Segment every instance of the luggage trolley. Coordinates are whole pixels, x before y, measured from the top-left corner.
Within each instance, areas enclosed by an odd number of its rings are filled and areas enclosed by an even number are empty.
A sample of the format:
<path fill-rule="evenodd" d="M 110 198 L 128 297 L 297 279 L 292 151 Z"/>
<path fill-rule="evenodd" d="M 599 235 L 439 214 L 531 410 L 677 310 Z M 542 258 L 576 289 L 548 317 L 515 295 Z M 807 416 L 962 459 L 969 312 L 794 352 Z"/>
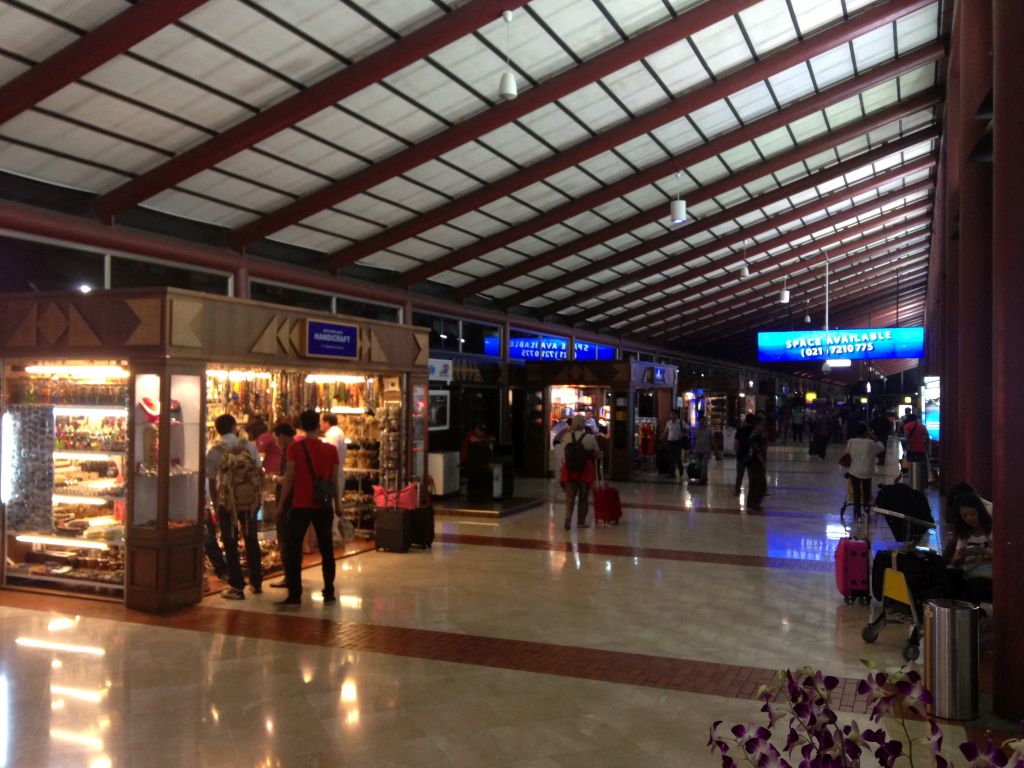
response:
<path fill-rule="evenodd" d="M 921 596 L 916 596 L 907 577 L 905 560 L 901 563 L 901 557 L 913 557 L 917 543 L 925 532 L 936 527 L 935 523 L 895 511 L 875 506 L 875 512 L 885 517 L 895 536 L 904 540 L 902 546 L 887 553 L 880 553 L 878 558 L 891 557 L 891 563 L 884 568 L 883 582 L 879 591 L 874 583 L 871 588 L 882 604 L 878 615 L 869 622 L 862 631 L 862 639 L 867 643 L 875 643 L 882 627 L 891 623 L 907 624 L 912 626 L 902 652 L 905 661 L 914 661 L 919 657 L 922 626 L 921 621 Z"/>

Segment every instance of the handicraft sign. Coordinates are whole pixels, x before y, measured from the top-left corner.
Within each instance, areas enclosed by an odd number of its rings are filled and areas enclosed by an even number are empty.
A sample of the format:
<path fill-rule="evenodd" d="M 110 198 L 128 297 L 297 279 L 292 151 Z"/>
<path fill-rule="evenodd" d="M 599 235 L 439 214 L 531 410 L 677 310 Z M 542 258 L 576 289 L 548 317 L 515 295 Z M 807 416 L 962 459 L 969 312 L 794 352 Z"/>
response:
<path fill-rule="evenodd" d="M 313 357 L 344 359 L 355 359 L 358 355 L 358 327 L 351 325 L 346 325 L 313 320 L 307 320 L 306 339 L 306 356 Z"/>

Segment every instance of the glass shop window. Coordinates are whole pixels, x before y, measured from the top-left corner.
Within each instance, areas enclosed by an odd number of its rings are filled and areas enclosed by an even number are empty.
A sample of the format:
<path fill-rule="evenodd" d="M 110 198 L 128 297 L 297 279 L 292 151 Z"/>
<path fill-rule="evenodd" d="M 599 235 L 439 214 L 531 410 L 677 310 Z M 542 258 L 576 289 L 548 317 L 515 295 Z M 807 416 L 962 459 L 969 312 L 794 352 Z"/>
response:
<path fill-rule="evenodd" d="M 311 292 L 251 280 L 250 285 L 250 299 L 296 308 L 327 312 L 332 310 L 332 299 L 330 295 Z"/>
<path fill-rule="evenodd" d="M 229 285 L 228 276 L 191 269 L 181 269 L 155 263 L 113 257 L 111 267 L 111 288 L 172 287 L 219 295 L 227 295 Z"/>
<path fill-rule="evenodd" d="M 462 321 L 462 352 L 466 354 L 483 355 L 494 357 L 501 357 L 501 329 L 498 327 L 466 321 Z"/>
<path fill-rule="evenodd" d="M 0 261 L 3 265 L 3 278 L 0 282 L 0 293 L 26 293 L 31 292 L 83 290 L 83 286 L 93 290 L 102 289 L 104 278 L 103 255 L 68 249 L 46 244 L 0 237 Z"/>
<path fill-rule="evenodd" d="M 338 296 L 336 303 L 336 310 L 338 314 L 346 315 L 391 323 L 401 323 L 400 310 L 397 306 L 361 301 L 346 297 Z"/>
<path fill-rule="evenodd" d="M 460 344 L 460 336 L 459 321 L 454 319 L 420 313 L 413 313 L 413 324 L 430 328 L 430 339 L 429 346 L 431 350 L 437 350 L 458 353 Z"/>

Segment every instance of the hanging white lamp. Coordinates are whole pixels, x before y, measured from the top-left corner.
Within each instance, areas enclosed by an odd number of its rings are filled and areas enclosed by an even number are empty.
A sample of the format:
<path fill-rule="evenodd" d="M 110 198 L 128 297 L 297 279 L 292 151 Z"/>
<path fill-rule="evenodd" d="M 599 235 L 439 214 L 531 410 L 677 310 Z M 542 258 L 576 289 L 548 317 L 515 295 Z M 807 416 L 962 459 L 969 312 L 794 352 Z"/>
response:
<path fill-rule="evenodd" d="M 503 12 L 502 16 L 506 24 L 506 44 L 505 48 L 506 58 L 506 71 L 502 74 L 499 85 L 499 97 L 503 100 L 511 100 L 516 98 L 518 94 L 517 83 L 513 72 L 510 65 L 509 48 L 510 25 L 512 17 L 512 11 L 507 10 Z"/>
<path fill-rule="evenodd" d="M 745 279 L 749 278 L 750 274 L 749 266 L 746 264 L 745 257 L 747 241 L 745 239 L 743 243 L 742 250 L 741 258 L 743 261 L 743 263 L 739 273 L 740 279 Z"/>
<path fill-rule="evenodd" d="M 811 321 L 811 317 L 809 311 L 809 300 L 805 302 L 805 313 L 804 320 L 805 324 L 809 324 Z"/>
<path fill-rule="evenodd" d="M 680 196 L 678 180 L 680 177 L 680 172 L 676 172 L 677 186 L 677 195 L 676 199 L 670 201 L 670 219 L 673 224 L 681 224 L 686 222 L 686 205 L 685 201 L 681 200 Z"/>
<path fill-rule="evenodd" d="M 779 303 L 788 304 L 790 300 L 790 292 L 786 286 L 786 282 L 787 278 L 784 276 L 784 283 L 779 295 Z"/>

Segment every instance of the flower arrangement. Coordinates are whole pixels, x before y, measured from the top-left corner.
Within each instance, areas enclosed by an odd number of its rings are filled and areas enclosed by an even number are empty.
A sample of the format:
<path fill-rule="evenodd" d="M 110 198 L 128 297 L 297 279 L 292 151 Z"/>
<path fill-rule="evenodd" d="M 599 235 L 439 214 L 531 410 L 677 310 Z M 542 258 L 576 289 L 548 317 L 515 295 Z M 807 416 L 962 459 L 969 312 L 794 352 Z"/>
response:
<path fill-rule="evenodd" d="M 877 764 L 883 768 L 894 768 L 897 764 L 911 768 L 949 768 L 955 764 L 943 751 L 943 732 L 934 719 L 927 714 L 926 707 L 932 700 L 917 670 L 907 667 L 890 674 L 873 669 L 858 685 L 858 694 L 867 698 L 870 721 L 879 724 L 879 728 L 860 730 L 856 720 L 842 726 L 831 702 L 831 693 L 839 684 L 839 679 L 806 668 L 780 671 L 775 682 L 761 687 L 758 695 L 768 719 L 767 725 L 734 725 L 725 733 L 719 733 L 722 721 L 712 723 L 708 746 L 721 756 L 723 768 L 738 768 L 743 762 L 755 768 L 859 768 Z M 1010 739 L 999 748 L 990 741 L 984 750 L 969 742 L 959 746 L 968 768 L 1024 768 L 1024 739 Z M 912 714 L 922 718 L 928 727 L 928 736 L 911 738 L 908 719 Z M 894 718 L 901 734 L 893 739 L 879 723 L 885 717 Z M 777 730 L 785 732 L 785 743 L 780 747 L 774 742 Z"/>

